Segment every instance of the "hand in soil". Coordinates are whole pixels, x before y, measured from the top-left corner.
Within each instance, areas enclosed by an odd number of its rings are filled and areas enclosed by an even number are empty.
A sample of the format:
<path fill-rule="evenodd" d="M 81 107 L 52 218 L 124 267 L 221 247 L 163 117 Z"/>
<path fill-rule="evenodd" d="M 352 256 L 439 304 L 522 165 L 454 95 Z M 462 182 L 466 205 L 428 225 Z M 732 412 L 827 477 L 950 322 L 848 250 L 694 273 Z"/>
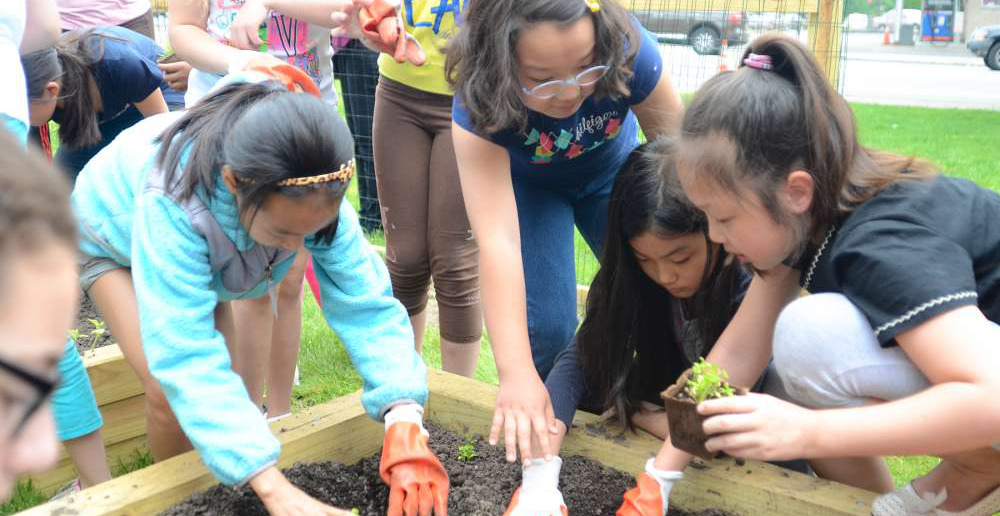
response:
<path fill-rule="evenodd" d="M 649 459 L 646 464 L 645 471 L 637 480 L 637 486 L 625 493 L 623 504 L 616 512 L 616 516 L 666 516 L 670 493 L 675 482 L 684 476 L 680 471 L 664 471 L 656 469 L 653 464 L 654 459 Z"/>
<path fill-rule="evenodd" d="M 709 451 L 722 451 L 732 456 L 766 461 L 789 460 L 810 456 L 812 438 L 818 430 L 818 413 L 778 399 L 768 395 L 751 393 L 747 395 L 705 401 L 698 406 L 698 413 L 710 417 L 702 424 L 706 434 L 713 436 L 704 445 Z"/>
<path fill-rule="evenodd" d="M 250 480 L 250 484 L 263 503 L 270 516 L 353 516 L 351 512 L 335 508 L 318 501 L 291 484 L 277 468 L 271 467 Z"/>
<path fill-rule="evenodd" d="M 563 461 L 560 457 L 556 457 L 549 461 L 541 459 L 534 459 L 522 468 L 522 479 L 521 486 L 514 493 L 504 516 L 569 516 L 562 494 L 559 490 L 559 478 Z"/>
<path fill-rule="evenodd" d="M 390 486 L 388 516 L 431 516 L 432 513 L 438 516 L 447 516 L 447 502 L 449 487 L 449 477 L 441 463 L 428 446 L 428 436 L 423 434 L 419 425 L 411 422 L 397 422 L 389 425 L 385 437 L 380 464 L 380 471 L 383 481 Z"/>
<path fill-rule="evenodd" d="M 518 448 L 523 462 L 528 463 L 533 457 L 531 447 L 533 435 L 537 437 L 541 452 L 546 460 L 552 459 L 553 451 L 551 447 L 550 436 L 559 433 L 548 393 L 537 374 L 533 371 L 525 377 L 506 379 L 501 382 L 489 438 L 489 444 L 494 445 L 498 444 L 500 429 L 504 429 L 506 453 L 506 459 L 510 462 L 515 461 Z"/>

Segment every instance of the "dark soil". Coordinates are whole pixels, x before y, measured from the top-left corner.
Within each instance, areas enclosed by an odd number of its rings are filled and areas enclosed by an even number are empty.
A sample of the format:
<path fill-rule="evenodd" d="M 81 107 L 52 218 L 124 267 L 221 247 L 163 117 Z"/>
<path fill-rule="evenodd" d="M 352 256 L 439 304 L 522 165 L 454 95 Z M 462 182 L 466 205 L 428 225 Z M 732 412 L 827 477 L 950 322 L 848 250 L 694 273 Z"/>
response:
<path fill-rule="evenodd" d="M 481 439 L 472 441 L 477 457 L 468 462 L 458 460 L 458 448 L 471 442 L 454 433 L 428 422 L 427 426 L 432 436 L 431 447 L 449 472 L 451 483 L 448 506 L 449 514 L 460 516 L 499 516 L 505 511 L 511 496 L 520 483 L 519 465 L 505 462 L 503 447 L 491 447 Z M 385 516 L 389 490 L 378 475 L 379 453 L 351 466 L 330 462 L 295 465 L 284 472 L 291 482 L 315 498 L 344 509 L 357 509 L 362 516 Z M 570 514 L 574 516 L 612 516 L 622 502 L 624 492 L 634 484 L 634 479 L 630 476 L 581 457 L 564 458 L 560 484 Z M 164 512 L 159 516 L 231 515 L 248 516 L 267 516 L 266 510 L 248 485 L 238 489 L 216 486 Z M 671 510 L 670 516 L 734 516 L 717 510 L 693 513 Z"/>
<path fill-rule="evenodd" d="M 80 306 L 76 320 L 73 327 L 79 332 L 80 336 L 76 343 L 78 351 L 82 353 L 95 348 L 115 344 L 109 329 L 105 326 L 102 336 L 94 333 L 95 327 L 91 320 L 95 320 L 103 322 L 103 318 L 99 317 L 96 307 L 87 295 L 83 292 L 80 299 Z"/>

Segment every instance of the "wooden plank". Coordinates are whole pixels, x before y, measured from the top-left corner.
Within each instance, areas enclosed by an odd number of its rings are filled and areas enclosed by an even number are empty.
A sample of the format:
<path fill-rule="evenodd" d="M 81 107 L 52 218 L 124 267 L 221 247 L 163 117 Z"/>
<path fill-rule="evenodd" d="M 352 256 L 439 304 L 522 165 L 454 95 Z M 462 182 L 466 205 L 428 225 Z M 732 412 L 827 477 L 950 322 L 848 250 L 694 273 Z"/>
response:
<path fill-rule="evenodd" d="M 685 470 L 685 478 L 676 485 L 670 500 L 676 507 L 691 511 L 719 508 L 745 516 L 800 516 L 806 514 L 820 516 L 868 516 L 875 494 L 754 461 L 747 461 L 745 466 L 738 466 L 733 459 L 722 459 L 709 462 L 698 460 Z M 640 474 L 647 459 L 659 451 L 662 441 L 646 433 L 624 435 L 617 439 L 608 437 L 622 435 L 622 429 L 602 423 L 597 416 L 577 412 L 572 430 L 564 441 L 562 454 L 566 456 L 581 455 L 634 475 Z M 428 406 L 429 417 L 445 427 L 468 436 L 488 434 L 497 391 L 496 387 L 435 370 L 428 372 L 432 394 Z"/>
<path fill-rule="evenodd" d="M 844 5 L 843 0 L 821 0 L 819 12 L 809 15 L 808 38 L 815 56 L 831 83 L 836 90 L 839 79 L 842 33 L 842 24 Z"/>
<path fill-rule="evenodd" d="M 216 484 L 214 477 L 203 466 L 196 452 L 189 452 L 86 490 L 76 495 L 42 505 L 21 513 L 26 516 L 38 516 L 56 514 L 71 514 L 79 516 L 145 515 L 158 513 L 197 492 Z M 370 455 L 379 449 L 382 439 L 382 426 L 368 418 L 361 406 L 359 392 L 298 413 L 273 424 L 272 428 L 282 445 L 282 453 L 278 464 L 284 467 L 296 462 L 334 459 L 350 463 Z"/>
<path fill-rule="evenodd" d="M 74 465 L 65 452 L 65 448 L 61 448 L 60 456 L 55 467 L 43 473 L 29 476 L 39 490 L 47 494 L 54 492 L 77 477 L 77 473 Z M 144 434 L 128 440 L 106 446 L 107 459 L 112 472 L 120 461 L 126 462 L 132 460 L 137 452 L 148 449 L 147 436 Z"/>
<path fill-rule="evenodd" d="M 731 12 L 735 11 L 752 12 L 780 12 L 813 13 L 818 12 L 820 0 L 745 0 L 741 1 L 727 0 L 619 0 L 619 3 L 631 11 L 683 11 L 694 12 L 717 11 Z"/>
<path fill-rule="evenodd" d="M 83 359 L 94 390 L 98 405 L 102 406 L 123 399 L 132 397 L 144 393 L 144 388 L 131 367 L 125 359 L 117 345 L 108 345 L 84 352 Z"/>

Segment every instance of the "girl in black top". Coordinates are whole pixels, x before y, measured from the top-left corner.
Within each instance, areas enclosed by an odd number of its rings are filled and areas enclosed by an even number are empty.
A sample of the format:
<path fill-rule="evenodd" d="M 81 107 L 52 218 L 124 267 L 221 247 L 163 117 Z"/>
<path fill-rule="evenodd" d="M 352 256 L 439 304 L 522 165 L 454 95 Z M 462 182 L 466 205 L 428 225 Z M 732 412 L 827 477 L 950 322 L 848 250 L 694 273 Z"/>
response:
<path fill-rule="evenodd" d="M 561 431 L 554 440 L 558 448 L 579 405 L 596 414 L 612 410 L 622 425 L 632 429 L 638 427 L 665 438 L 668 424 L 658 395 L 699 357 L 706 353 L 736 311 L 750 277 L 719 245 L 708 241 L 706 216 L 688 203 L 676 177 L 673 164 L 674 142 L 666 137 L 634 148 L 616 177 L 610 198 L 607 237 L 600 267 L 588 294 L 586 316 L 573 342 L 559 354 L 545 384 Z M 560 514 L 562 499 L 557 487 L 561 460 L 555 457 L 550 463 L 538 458 L 525 467 L 521 490 L 516 493 L 507 515 Z"/>
<path fill-rule="evenodd" d="M 881 455 L 929 454 L 944 459 L 935 470 L 897 492 L 882 495 L 873 506 L 874 516 L 950 515 L 987 516 L 1000 509 L 1000 267 L 1000 196 L 964 180 L 937 176 L 926 163 L 861 147 L 849 105 L 830 85 L 813 56 L 799 41 L 772 34 L 750 44 L 740 69 L 713 77 L 695 96 L 684 117 L 677 173 L 691 202 L 707 213 L 710 237 L 757 272 L 741 306 L 707 358 L 729 369 L 734 384 L 745 384 L 760 374 L 771 355 L 788 394 L 809 409 L 760 394 L 702 403 L 709 448 L 740 457 L 769 460 L 795 457 L 838 458 L 844 480 L 858 484 L 868 474 L 873 489 L 892 490 L 891 481 L 882 463 L 883 479 L 872 478 Z M 654 461 L 656 471 L 680 471 L 691 457 L 666 444 Z M 629 496 L 667 496 L 640 483 Z M 861 474 L 850 476 L 850 466 L 869 468 Z M 802 287 L 814 295 L 798 298 Z"/>

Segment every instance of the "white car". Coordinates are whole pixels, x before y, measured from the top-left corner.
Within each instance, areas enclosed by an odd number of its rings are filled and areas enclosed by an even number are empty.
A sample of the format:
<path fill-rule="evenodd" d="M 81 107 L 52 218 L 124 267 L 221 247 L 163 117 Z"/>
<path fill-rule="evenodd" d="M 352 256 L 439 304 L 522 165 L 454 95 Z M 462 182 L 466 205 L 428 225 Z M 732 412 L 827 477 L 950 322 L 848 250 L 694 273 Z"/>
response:
<path fill-rule="evenodd" d="M 883 32 L 887 27 L 890 32 L 895 32 L 898 15 L 897 9 L 892 9 L 873 19 L 873 24 L 876 29 Z M 903 9 L 903 24 L 913 26 L 915 35 L 919 36 L 921 24 L 921 20 L 922 14 L 920 9 Z"/>

